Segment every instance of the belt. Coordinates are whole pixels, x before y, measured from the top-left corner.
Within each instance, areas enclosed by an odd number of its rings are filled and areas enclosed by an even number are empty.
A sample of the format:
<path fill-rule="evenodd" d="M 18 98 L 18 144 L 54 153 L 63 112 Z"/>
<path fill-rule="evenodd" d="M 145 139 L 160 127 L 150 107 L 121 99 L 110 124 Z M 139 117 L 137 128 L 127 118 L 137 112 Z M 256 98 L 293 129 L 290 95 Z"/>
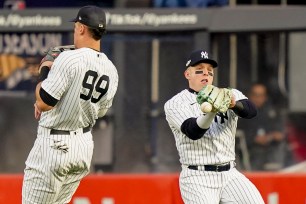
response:
<path fill-rule="evenodd" d="M 72 131 L 62 130 L 51 129 L 50 134 L 53 135 L 70 135 L 70 132 Z M 83 129 L 83 133 L 87 133 L 87 132 L 91 131 L 91 127 L 89 126 L 84 128 Z"/>
<path fill-rule="evenodd" d="M 206 171 L 212 171 L 219 172 L 226 171 L 230 170 L 231 166 L 231 164 L 229 163 L 225 164 L 219 165 L 204 165 L 204 169 L 203 170 Z M 189 165 L 188 168 L 194 170 L 200 170 L 198 169 L 202 170 L 199 168 L 199 166 L 193 165 Z"/>

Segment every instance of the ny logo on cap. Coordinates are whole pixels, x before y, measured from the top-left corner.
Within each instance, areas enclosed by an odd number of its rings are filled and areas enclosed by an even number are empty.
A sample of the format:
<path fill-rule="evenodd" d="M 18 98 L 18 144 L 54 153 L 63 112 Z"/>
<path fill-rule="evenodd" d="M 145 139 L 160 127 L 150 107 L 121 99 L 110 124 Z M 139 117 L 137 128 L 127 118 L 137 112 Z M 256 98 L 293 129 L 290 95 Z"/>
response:
<path fill-rule="evenodd" d="M 190 66 L 189 65 L 191 62 L 191 60 L 188 60 L 186 64 L 186 66 Z"/>
<path fill-rule="evenodd" d="M 81 16 L 79 16 L 79 20 L 82 20 Z"/>
<path fill-rule="evenodd" d="M 103 24 L 99 24 L 98 26 L 99 28 L 103 28 Z"/>
<path fill-rule="evenodd" d="M 202 50 L 201 54 L 201 58 L 209 59 L 208 58 L 208 53 L 205 51 L 204 53 Z"/>

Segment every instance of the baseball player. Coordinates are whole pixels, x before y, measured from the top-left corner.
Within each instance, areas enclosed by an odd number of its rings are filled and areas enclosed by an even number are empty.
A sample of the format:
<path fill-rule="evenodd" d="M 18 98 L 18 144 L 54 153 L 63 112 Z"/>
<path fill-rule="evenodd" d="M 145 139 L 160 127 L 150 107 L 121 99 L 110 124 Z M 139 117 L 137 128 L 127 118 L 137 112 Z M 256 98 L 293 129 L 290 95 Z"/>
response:
<path fill-rule="evenodd" d="M 257 112 L 256 108 L 247 98 L 243 93 L 236 89 L 220 88 L 212 85 L 214 76 L 214 70 L 218 65 L 216 61 L 210 58 L 207 51 L 203 50 L 197 50 L 192 52 L 187 62 L 184 74 L 189 84 L 189 88 L 182 91 L 166 102 L 164 106 L 167 121 L 174 135 L 182 169 L 179 180 L 180 191 L 184 202 L 188 204 L 211 204 L 228 203 L 251 204 L 260 204 L 264 202 L 257 188 L 242 174 L 235 167 L 235 135 L 238 117 L 247 118 L 249 119 L 256 116 Z M 207 105 L 211 107 L 211 112 L 201 105 Z"/>
<path fill-rule="evenodd" d="M 57 56 L 54 62 L 48 60 L 43 62 L 40 67 L 40 74 L 42 82 L 38 83 L 36 90 L 35 116 L 39 121 L 37 138 L 33 147 L 26 161 L 26 167 L 24 171 L 24 176 L 22 192 L 22 204 L 36 203 L 51 204 L 59 203 L 58 204 L 68 203 L 79 185 L 81 179 L 89 173 L 90 166 L 94 147 L 91 130 L 94 125 L 97 118 L 104 116 L 111 105 L 118 86 L 118 74 L 114 65 L 100 49 L 101 38 L 105 31 L 106 27 L 105 13 L 101 8 L 93 6 L 85 6 L 80 9 L 76 18 L 72 20 L 74 23 L 74 44 L 76 49 L 72 50 L 64 51 Z"/>

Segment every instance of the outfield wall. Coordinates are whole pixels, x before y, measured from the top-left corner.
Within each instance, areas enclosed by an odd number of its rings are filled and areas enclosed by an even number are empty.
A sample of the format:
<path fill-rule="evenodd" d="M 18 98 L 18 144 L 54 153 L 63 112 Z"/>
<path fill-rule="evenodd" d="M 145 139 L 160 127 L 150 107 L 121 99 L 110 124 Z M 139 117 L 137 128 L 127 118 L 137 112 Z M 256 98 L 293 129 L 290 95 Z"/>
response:
<path fill-rule="evenodd" d="M 72 204 L 183 204 L 180 195 L 178 185 L 178 174 L 95 174 L 91 174 L 84 179 L 73 197 Z M 306 174 L 292 174 L 270 173 L 246 173 L 245 175 L 257 186 L 264 199 L 266 204 L 302 204 L 306 203 Z M 10 203 L 14 204 L 21 203 L 22 174 L 9 174 L 7 175 L 0 175 L 0 203 Z"/>

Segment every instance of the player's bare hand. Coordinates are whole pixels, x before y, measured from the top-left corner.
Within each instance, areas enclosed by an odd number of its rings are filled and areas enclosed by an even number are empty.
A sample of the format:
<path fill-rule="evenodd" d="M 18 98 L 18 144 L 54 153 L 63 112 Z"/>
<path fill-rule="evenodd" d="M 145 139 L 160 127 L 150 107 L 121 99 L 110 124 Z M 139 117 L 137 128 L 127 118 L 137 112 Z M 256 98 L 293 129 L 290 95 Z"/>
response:
<path fill-rule="evenodd" d="M 35 119 L 39 119 L 41 115 L 41 112 L 36 103 L 34 105 L 34 113 Z"/>
<path fill-rule="evenodd" d="M 230 104 L 229 108 L 233 108 L 236 104 L 235 96 L 233 95 L 232 95 Z"/>

